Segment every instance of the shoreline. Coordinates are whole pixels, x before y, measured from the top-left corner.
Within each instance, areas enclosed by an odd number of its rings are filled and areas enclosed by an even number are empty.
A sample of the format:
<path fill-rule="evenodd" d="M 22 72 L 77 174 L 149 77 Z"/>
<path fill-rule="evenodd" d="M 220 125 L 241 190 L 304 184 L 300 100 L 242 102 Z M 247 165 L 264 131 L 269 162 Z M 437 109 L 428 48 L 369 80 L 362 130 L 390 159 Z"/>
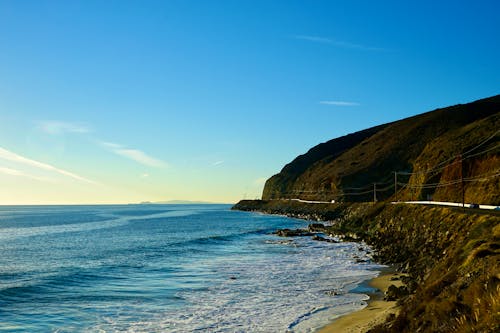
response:
<path fill-rule="evenodd" d="M 370 287 L 375 288 L 377 292 L 368 294 L 370 298 L 367 302 L 367 306 L 360 310 L 339 317 L 317 331 L 319 333 L 364 333 L 375 326 L 384 323 L 388 315 L 397 314 L 400 308 L 395 301 L 384 301 L 384 294 L 391 284 L 398 287 L 402 285 L 401 280 L 390 280 L 393 278 L 401 275 L 392 268 L 381 270 L 381 274 L 373 279 L 366 281 Z"/>
<path fill-rule="evenodd" d="M 500 297 L 498 266 L 498 259 L 500 255 L 500 216 L 485 212 L 464 211 L 447 207 L 399 204 L 393 205 L 387 202 L 370 203 L 322 204 L 308 204 L 294 201 L 276 200 L 242 200 L 231 209 L 247 211 L 258 211 L 270 214 L 282 214 L 314 221 L 335 222 L 324 227 L 325 234 L 343 236 L 343 240 L 364 241 L 374 249 L 374 262 L 392 263 L 406 268 L 405 288 L 397 288 L 391 291 L 395 297 L 401 297 L 401 309 L 396 317 L 390 315 L 383 325 L 390 331 L 470 331 L 499 332 L 500 322 L 497 315 L 499 304 L 496 300 Z M 351 328 L 337 329 L 336 332 L 360 332 L 370 330 L 370 326 L 355 330 L 351 324 Z M 332 314 L 328 317 L 330 322 L 341 321 Z M 316 332 L 327 333 L 326 328 L 317 327 Z M 475 309 L 472 313 L 463 309 Z"/>

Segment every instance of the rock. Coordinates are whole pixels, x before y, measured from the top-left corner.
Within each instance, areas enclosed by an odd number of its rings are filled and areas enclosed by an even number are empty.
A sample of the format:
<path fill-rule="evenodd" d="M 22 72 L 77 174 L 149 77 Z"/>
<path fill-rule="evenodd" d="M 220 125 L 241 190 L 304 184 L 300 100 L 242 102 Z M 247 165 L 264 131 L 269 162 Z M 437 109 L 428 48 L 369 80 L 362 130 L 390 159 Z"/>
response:
<path fill-rule="evenodd" d="M 315 234 L 305 230 L 299 229 L 293 229 L 295 230 L 289 229 L 282 229 L 275 232 L 273 233 L 277 235 L 277 236 L 284 237 L 288 237 L 307 236 L 311 236 Z"/>
<path fill-rule="evenodd" d="M 325 238 L 321 236 L 317 235 L 314 235 L 312 238 L 312 240 L 319 241 L 327 242 L 331 243 L 335 243 L 337 242 L 333 239 Z"/>
<path fill-rule="evenodd" d="M 389 301 L 395 301 L 399 299 L 408 295 L 410 295 L 406 286 L 396 287 L 395 285 L 391 285 L 388 289 L 385 294 L 384 300 Z"/>
<path fill-rule="evenodd" d="M 325 294 L 329 296 L 335 296 L 343 294 L 338 290 L 334 290 L 336 289 L 332 290 L 325 291 Z"/>
<path fill-rule="evenodd" d="M 347 233 L 342 235 L 341 236 L 343 241 L 348 242 L 355 242 L 359 241 L 359 239 L 357 235 L 353 233 Z"/>
<path fill-rule="evenodd" d="M 325 225 L 321 223 L 313 223 L 308 225 L 308 230 L 311 232 L 321 232 L 325 231 Z"/>

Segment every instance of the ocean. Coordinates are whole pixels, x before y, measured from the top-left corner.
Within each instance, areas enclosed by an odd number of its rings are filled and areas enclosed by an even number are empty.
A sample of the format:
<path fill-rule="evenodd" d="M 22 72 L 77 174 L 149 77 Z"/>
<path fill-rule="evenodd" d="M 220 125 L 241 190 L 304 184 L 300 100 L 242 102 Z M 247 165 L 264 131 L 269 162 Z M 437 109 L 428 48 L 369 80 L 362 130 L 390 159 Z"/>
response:
<path fill-rule="evenodd" d="M 362 282 L 378 275 L 381 266 L 371 262 L 367 245 L 347 242 L 333 243 L 314 241 L 310 237 L 280 238 L 271 233 L 278 228 L 305 228 L 309 222 L 299 219 L 230 210 L 230 205 L 99 205 L 95 206 L 0 206 L 0 332 L 313 332 L 336 317 L 364 307 L 368 297 L 358 291 Z"/>

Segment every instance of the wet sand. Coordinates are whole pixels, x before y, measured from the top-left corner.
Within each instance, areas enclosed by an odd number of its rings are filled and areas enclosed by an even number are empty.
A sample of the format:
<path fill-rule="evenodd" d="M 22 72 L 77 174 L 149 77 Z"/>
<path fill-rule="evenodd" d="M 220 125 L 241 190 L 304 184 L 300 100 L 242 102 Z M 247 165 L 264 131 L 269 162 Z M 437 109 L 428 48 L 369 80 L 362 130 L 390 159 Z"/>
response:
<path fill-rule="evenodd" d="M 319 333 L 364 333 L 369 329 L 385 321 L 385 320 L 389 314 L 396 314 L 399 310 L 395 301 L 383 301 L 383 294 L 388 288 L 392 284 L 399 286 L 403 283 L 399 280 L 395 281 L 391 281 L 391 278 L 399 275 L 392 272 L 389 273 L 383 273 L 378 277 L 370 281 L 368 284 L 372 287 L 382 291 L 371 295 L 367 307 L 366 307 L 358 311 L 341 317 L 319 330 Z"/>

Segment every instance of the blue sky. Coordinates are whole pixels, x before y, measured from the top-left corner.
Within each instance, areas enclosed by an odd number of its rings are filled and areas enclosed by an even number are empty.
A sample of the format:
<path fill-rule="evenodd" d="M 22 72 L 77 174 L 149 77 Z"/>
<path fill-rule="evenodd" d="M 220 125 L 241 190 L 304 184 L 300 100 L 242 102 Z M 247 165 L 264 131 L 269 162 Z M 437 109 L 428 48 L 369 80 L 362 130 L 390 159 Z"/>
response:
<path fill-rule="evenodd" d="M 487 97 L 500 93 L 500 22 L 497 17 L 500 6 L 496 1 L 208 1 L 1 1 L 0 6 L 0 184 L 0 204 L 121 203 L 178 199 L 234 202 L 241 198 L 259 198 L 265 179 L 280 171 L 284 165 L 316 144 L 355 131 L 437 108 Z"/>

